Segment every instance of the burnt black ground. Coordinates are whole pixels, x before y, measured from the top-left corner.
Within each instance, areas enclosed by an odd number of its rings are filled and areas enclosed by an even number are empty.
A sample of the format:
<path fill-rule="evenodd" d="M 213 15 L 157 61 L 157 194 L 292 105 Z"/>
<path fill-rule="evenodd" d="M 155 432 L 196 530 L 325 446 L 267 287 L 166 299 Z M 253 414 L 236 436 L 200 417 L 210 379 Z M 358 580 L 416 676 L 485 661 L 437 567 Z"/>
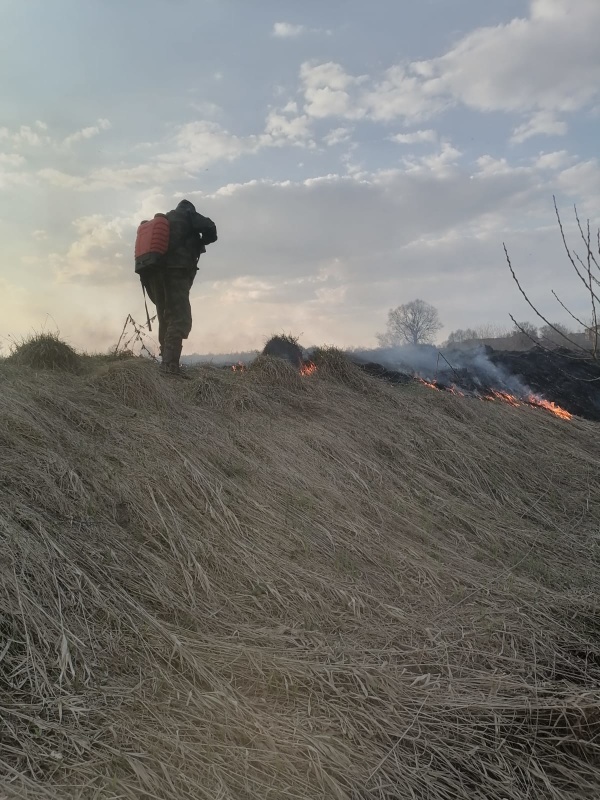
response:
<path fill-rule="evenodd" d="M 572 351 L 560 349 L 550 353 L 539 348 L 523 352 L 509 352 L 497 351 L 487 348 L 487 354 L 490 361 L 511 374 L 518 377 L 535 392 L 552 401 L 574 414 L 595 421 L 600 421 L 600 363 L 575 357 Z"/>
<path fill-rule="evenodd" d="M 407 373 L 389 369 L 380 364 L 373 362 L 368 362 L 366 363 L 358 363 L 358 366 L 366 373 L 374 377 L 380 378 L 394 384 L 406 384 L 411 382 L 414 380 L 413 376 Z"/>
<path fill-rule="evenodd" d="M 486 346 L 485 354 L 490 362 L 501 369 L 506 375 L 517 379 L 534 393 L 557 404 L 571 413 L 586 419 L 600 422 L 600 363 L 575 357 L 572 351 L 561 349 L 551 352 L 536 348 L 523 352 L 496 351 Z M 494 389 L 513 391 L 508 384 L 490 384 L 488 378 L 468 368 L 439 370 L 436 383 L 440 388 L 453 385 L 464 391 L 486 393 Z M 378 363 L 356 360 L 357 366 L 369 374 L 394 384 L 406 384 L 415 379 L 410 372 L 391 370 Z"/>

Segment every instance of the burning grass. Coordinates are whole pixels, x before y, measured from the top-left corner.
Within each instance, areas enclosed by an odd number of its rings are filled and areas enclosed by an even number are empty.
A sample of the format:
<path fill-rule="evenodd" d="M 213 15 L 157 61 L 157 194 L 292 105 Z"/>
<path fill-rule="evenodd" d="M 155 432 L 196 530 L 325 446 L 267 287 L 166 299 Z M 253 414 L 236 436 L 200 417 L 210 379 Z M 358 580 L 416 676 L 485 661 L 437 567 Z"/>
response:
<path fill-rule="evenodd" d="M 398 389 L 368 377 L 333 350 L 314 354 L 315 372 L 309 377 L 262 356 L 246 371 L 192 368 L 190 382 L 162 381 L 152 366 L 139 361 L 101 366 L 91 375 L 40 373 L 14 366 L 2 370 L 0 434 L 0 796 L 34 798 L 131 798 L 253 800 L 268 798 L 337 800 L 589 798 L 600 796 L 600 634 L 598 626 L 600 485 L 600 428 L 575 417 L 570 423 L 501 402 L 474 402 L 413 384 Z"/>
<path fill-rule="evenodd" d="M 517 408 L 528 406 L 544 410 L 564 420 L 572 420 L 574 415 L 555 403 L 547 400 L 537 395 L 530 393 L 523 397 L 519 397 L 503 390 L 491 389 L 485 391 L 467 392 L 462 391 L 455 386 L 428 381 L 422 378 L 416 378 L 418 382 L 430 389 L 449 393 L 461 397 L 474 398 L 485 401 L 499 401 Z"/>

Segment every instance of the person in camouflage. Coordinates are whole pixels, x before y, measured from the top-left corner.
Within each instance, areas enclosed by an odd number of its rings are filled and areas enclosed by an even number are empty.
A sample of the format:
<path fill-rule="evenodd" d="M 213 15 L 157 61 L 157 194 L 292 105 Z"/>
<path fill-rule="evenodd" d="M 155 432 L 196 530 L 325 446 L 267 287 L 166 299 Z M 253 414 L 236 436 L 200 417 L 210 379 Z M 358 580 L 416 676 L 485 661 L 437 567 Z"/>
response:
<path fill-rule="evenodd" d="M 156 307 L 159 329 L 158 335 L 162 360 L 161 369 L 168 374 L 181 375 L 180 362 L 183 340 L 188 338 L 192 325 L 192 316 L 189 295 L 197 272 L 200 255 L 206 251 L 206 245 L 217 241 L 217 231 L 214 222 L 198 213 L 192 203 L 183 199 L 175 209 L 165 214 L 170 224 L 169 247 L 161 266 L 153 268 L 142 280 L 145 290 Z"/>

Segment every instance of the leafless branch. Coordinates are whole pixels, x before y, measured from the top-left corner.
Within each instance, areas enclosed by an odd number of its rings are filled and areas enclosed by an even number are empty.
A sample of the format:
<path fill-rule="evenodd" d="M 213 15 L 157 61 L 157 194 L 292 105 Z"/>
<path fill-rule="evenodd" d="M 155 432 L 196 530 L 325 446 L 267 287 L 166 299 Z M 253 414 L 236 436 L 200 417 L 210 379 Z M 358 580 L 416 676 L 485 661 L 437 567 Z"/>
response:
<path fill-rule="evenodd" d="M 117 343 L 115 347 L 114 354 L 118 353 L 119 347 L 123 338 L 128 324 L 131 318 L 131 314 L 128 314 L 125 321 L 121 334 Z"/>
<path fill-rule="evenodd" d="M 533 343 L 537 346 L 540 344 L 538 339 L 536 339 L 520 325 L 510 313 L 509 316 L 512 321 L 517 329 L 522 333 Z"/>
<path fill-rule="evenodd" d="M 587 223 L 587 238 L 584 233 L 582 227 L 578 214 L 577 206 L 575 204 L 574 209 L 575 216 L 582 239 L 587 248 L 588 256 L 588 260 L 590 257 L 596 266 L 600 271 L 600 265 L 595 256 L 591 248 L 590 223 L 588 218 Z M 600 227 L 598 231 L 599 245 L 599 256 L 600 254 Z"/>
<path fill-rule="evenodd" d="M 571 316 L 573 320 L 579 323 L 584 329 L 588 330 L 589 326 L 581 320 L 569 310 L 567 306 L 563 303 L 554 290 L 551 290 L 554 296 L 557 301 L 567 313 Z"/>
<path fill-rule="evenodd" d="M 592 295 L 592 301 L 596 300 L 600 303 L 600 298 L 594 294 L 592 289 L 588 284 L 585 277 L 580 271 L 575 260 L 576 259 L 580 262 L 585 272 L 587 272 L 587 268 L 580 257 L 569 248 L 557 204 L 555 195 L 553 196 L 555 212 L 557 217 L 558 222 L 564 247 L 570 261 L 576 273 L 586 288 Z M 577 210 L 575 205 L 575 214 L 584 243 L 586 242 L 585 236 L 579 220 Z M 591 253 L 591 247 L 588 241 L 587 248 L 588 255 Z M 600 284 L 600 282 L 595 281 Z"/>
<path fill-rule="evenodd" d="M 596 305 L 595 306 L 596 296 L 592 289 L 592 264 L 595 260 L 591 248 L 591 240 L 590 223 L 588 218 L 587 223 L 587 237 L 586 241 L 587 249 L 587 269 L 589 281 L 589 289 L 591 297 L 592 311 L 592 321 L 594 334 L 593 345 L 593 357 L 596 359 L 598 347 L 598 323 Z M 580 229 L 582 229 L 578 219 L 576 207 L 575 208 L 575 213 Z"/>
<path fill-rule="evenodd" d="M 573 255 L 581 265 L 584 271 L 588 273 L 588 266 L 586 265 L 578 254 L 574 252 Z M 600 286 L 600 280 L 593 275 L 592 274 L 591 278 L 594 283 Z M 588 261 L 591 254 L 591 251 L 588 251 Z M 600 298 L 595 296 L 599 303 L 600 302 Z M 580 274 L 580 278 L 582 277 Z M 586 287 L 587 289 L 587 282 Z"/>
<path fill-rule="evenodd" d="M 508 265 L 514 281 L 525 300 L 534 312 L 541 320 L 570 344 L 581 350 L 589 357 L 588 351 L 583 347 L 569 338 L 570 337 L 561 331 L 555 326 L 544 316 L 540 313 L 530 300 L 520 283 L 516 275 L 511 262 L 506 245 L 503 244 L 505 254 Z"/>
<path fill-rule="evenodd" d="M 444 356 L 442 352 L 438 350 L 438 365 L 440 356 L 448 365 L 454 374 L 457 380 L 460 380 L 460 377 L 455 369 L 445 356 Z M 437 377 L 437 366 L 436 368 L 436 379 Z"/>
<path fill-rule="evenodd" d="M 146 324 L 141 326 L 136 322 L 130 314 L 126 318 L 124 326 L 114 351 L 117 354 L 122 343 L 123 350 L 128 350 L 132 344 L 139 343 L 140 347 L 140 351 L 145 352 L 153 360 L 157 360 L 155 354 L 149 350 L 144 339 L 147 335 L 143 328 L 150 327 L 151 322 L 155 320 L 156 316 L 150 318 Z M 133 331 L 129 337 L 124 341 L 128 324 L 131 324 Z"/>

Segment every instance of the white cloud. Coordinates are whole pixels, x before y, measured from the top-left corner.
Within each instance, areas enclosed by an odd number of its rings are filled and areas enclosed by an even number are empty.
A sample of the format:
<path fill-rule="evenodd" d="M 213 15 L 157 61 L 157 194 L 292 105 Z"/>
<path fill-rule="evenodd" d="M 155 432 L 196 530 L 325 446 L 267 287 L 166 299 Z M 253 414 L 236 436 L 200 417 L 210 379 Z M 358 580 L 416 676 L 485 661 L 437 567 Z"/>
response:
<path fill-rule="evenodd" d="M 292 116 L 285 115 L 285 109 L 281 113 L 274 110 L 270 112 L 267 118 L 265 128 L 265 134 L 273 139 L 273 144 L 281 145 L 291 143 L 298 145 L 305 145 L 310 142 L 312 127 L 312 123 L 308 115 Z M 289 105 L 285 108 L 292 108 L 296 104 Z"/>
<path fill-rule="evenodd" d="M 364 77 L 357 78 L 347 74 L 339 64 L 332 62 L 317 64 L 305 62 L 300 68 L 300 75 L 305 101 L 305 113 L 315 118 L 324 118 L 333 116 L 344 117 L 350 119 L 359 119 L 365 115 L 365 110 L 357 106 L 350 91 L 364 81 Z"/>
<path fill-rule="evenodd" d="M 442 142 L 439 152 L 417 158 L 413 157 L 404 159 L 407 169 L 412 172 L 431 174 L 440 180 L 456 174 L 458 162 L 463 153 L 448 142 Z"/>
<path fill-rule="evenodd" d="M 18 153 L 0 153 L 0 190 L 12 188 L 20 185 L 24 185 L 30 182 L 30 177 L 23 168 L 26 163 L 26 159 Z"/>
<path fill-rule="evenodd" d="M 367 341 L 384 319 L 387 305 L 424 294 L 438 306 L 447 325 L 459 328 L 468 314 L 488 316 L 496 322 L 508 322 L 508 312 L 519 313 L 519 299 L 505 269 L 501 243 L 506 237 L 528 280 L 536 282 L 542 277 L 560 290 L 563 261 L 546 226 L 553 225 L 551 198 L 555 178 L 546 180 L 533 166 L 524 169 L 499 160 L 486 159 L 476 181 L 470 179 L 470 170 L 457 167 L 457 150 L 447 143 L 433 159 L 419 162 L 418 168 L 367 173 L 355 177 L 331 175 L 299 182 L 252 181 L 200 199 L 214 219 L 235 218 L 238 222 L 227 239 L 222 238 L 202 266 L 208 280 L 238 281 L 241 263 L 250 283 L 267 282 L 271 288 L 262 292 L 257 306 L 248 307 L 241 295 L 230 298 L 243 330 L 262 331 L 293 324 L 311 341 L 327 340 L 345 344 Z M 531 231 L 510 232 L 521 227 L 534 202 L 542 204 L 541 229 L 538 233 L 533 217 Z M 338 269 L 324 284 L 316 278 L 335 261 Z M 328 328 L 315 313 L 320 300 L 329 315 Z M 262 254 L 249 265 L 242 256 L 249 249 Z M 526 256 L 533 251 L 539 256 L 534 263 Z M 465 307 L 465 292 L 471 311 Z"/>
<path fill-rule="evenodd" d="M 230 133 L 215 122 L 199 121 L 185 124 L 179 128 L 175 138 L 177 149 L 172 153 L 159 156 L 159 163 L 181 165 L 190 173 L 215 161 L 222 160 L 232 160 L 239 158 L 242 154 L 255 152 L 260 145 L 259 137 L 254 135 L 242 137 Z"/>
<path fill-rule="evenodd" d="M 272 36 L 279 38 L 294 38 L 299 36 L 306 32 L 307 29 L 304 25 L 294 24 L 286 22 L 276 22 L 273 27 L 272 32 Z"/>
<path fill-rule="evenodd" d="M 112 127 L 108 119 L 100 118 L 95 125 L 83 128 L 69 135 L 60 142 L 50 134 L 47 123 L 37 119 L 33 126 L 27 125 L 22 125 L 17 129 L 12 131 L 5 127 L 0 128 L 0 140 L 13 146 L 17 151 L 24 148 L 51 149 L 67 148 L 77 142 L 89 139 Z"/>
<path fill-rule="evenodd" d="M 443 110 L 451 104 L 450 98 L 446 97 L 436 81 L 426 80 L 413 65 L 406 66 L 392 66 L 387 70 L 383 79 L 364 95 L 362 102 L 372 119 L 379 121 L 389 121 L 398 118 L 415 121 L 426 119 Z"/>
<path fill-rule="evenodd" d="M 0 168 L 5 167 L 17 167 L 22 166 L 25 162 L 25 158 L 19 154 L 13 153 L 0 153 Z"/>
<path fill-rule="evenodd" d="M 393 65 L 386 70 L 381 78 L 356 78 L 346 73 L 341 65 L 331 62 L 323 64 L 303 64 L 300 76 L 306 103 L 306 113 L 317 118 L 336 117 L 355 119 L 367 118 L 385 122 L 400 118 L 413 122 L 428 119 L 457 104 L 461 104 L 482 112 L 498 111 L 534 114 L 546 112 L 517 129 L 515 142 L 541 133 L 562 135 L 565 124 L 551 114 L 570 113 L 581 109 L 600 97 L 600 60 L 597 54 L 596 32 L 600 27 L 600 3 L 596 0 L 531 0 L 529 17 L 516 18 L 505 24 L 479 28 L 466 35 L 442 56 L 425 61 Z"/>
<path fill-rule="evenodd" d="M 559 119 L 552 111 L 538 111 L 532 115 L 529 119 L 514 130 L 511 139 L 511 143 L 522 143 L 533 137 L 541 135 L 550 136 L 562 136 L 566 135 L 568 128 L 567 123 Z"/>
<path fill-rule="evenodd" d="M 530 172 L 532 169 L 525 167 L 517 168 L 510 164 L 506 158 L 498 158 L 486 154 L 477 158 L 476 162 L 478 169 L 474 177 L 483 177 L 488 178 L 492 176 L 516 174 L 518 172 Z"/>
<path fill-rule="evenodd" d="M 596 158 L 576 163 L 559 173 L 558 178 L 558 184 L 562 191 L 577 201 L 581 211 L 597 220 L 600 203 L 600 161 Z"/>
<path fill-rule="evenodd" d="M 198 194 L 198 206 L 215 219 L 236 219 L 236 224 L 211 252 L 205 267 L 226 280 L 249 272 L 257 278 L 278 277 L 308 277 L 324 264 L 338 258 L 346 278 L 359 281 L 392 277 L 400 282 L 408 276 L 419 274 L 415 259 L 403 265 L 399 260 L 400 249 L 425 236 L 439 236 L 451 230 L 471 230 L 496 213 L 495 230 L 512 217 L 520 219 L 528 193 L 534 191 L 549 198 L 551 190 L 535 170 L 491 172 L 472 182 L 469 169 L 459 168 L 460 152 L 446 142 L 437 154 L 416 162 L 414 167 L 366 173 L 355 177 L 332 174 L 301 181 L 256 181 L 224 187 L 212 196 Z M 432 276 L 439 271 L 456 271 L 455 263 L 438 264 L 431 260 Z M 261 254 L 249 264 L 242 256 L 249 250 Z"/>
<path fill-rule="evenodd" d="M 126 218 L 108 217 L 98 214 L 76 218 L 72 223 L 77 233 L 77 237 L 70 246 L 65 255 L 51 254 L 49 262 L 55 269 L 55 273 L 59 283 L 92 276 L 100 283 L 106 283 L 122 277 L 121 269 L 115 267 L 115 259 L 124 231 L 129 228 L 132 235 L 134 228 Z"/>
<path fill-rule="evenodd" d="M 0 167 L 0 190 L 11 189 L 18 186 L 24 186 L 30 184 L 30 177 L 20 172 L 3 171 Z"/>
<path fill-rule="evenodd" d="M 92 170 L 86 175 L 73 175 L 53 167 L 41 169 L 37 174 L 45 181 L 57 187 L 68 189 L 75 189 L 87 192 L 107 188 L 118 189 L 138 185 L 163 185 L 172 181 L 191 176 L 218 160 L 233 161 L 242 155 L 256 152 L 259 148 L 273 143 L 272 138 L 267 135 L 242 137 L 230 133 L 215 122 L 198 121 L 184 124 L 178 128 L 170 144 L 171 148 L 137 165 L 127 166 L 104 167 Z"/>
<path fill-rule="evenodd" d="M 38 171 L 38 176 L 51 185 L 58 188 L 69 189 L 81 189 L 86 188 L 86 180 L 79 176 L 71 175 L 52 167 L 47 167 Z"/>
<path fill-rule="evenodd" d="M 29 146 L 30 147 L 39 147 L 50 142 L 51 141 L 49 137 L 40 133 L 27 125 L 22 125 L 18 130 L 11 134 L 9 134 L 10 139 L 15 147 Z M 42 128 L 36 123 L 36 127 L 40 130 L 45 131 L 47 126 Z M 3 132 L 7 132 L 5 128 Z"/>
<path fill-rule="evenodd" d="M 595 0 L 531 0 L 529 18 L 517 18 L 506 24 L 477 29 L 463 38 L 444 56 L 424 63 L 423 71 L 427 78 L 425 86 L 431 92 L 447 93 L 456 100 L 480 111 L 522 111 L 541 110 L 559 112 L 571 112 L 582 108 L 598 95 L 600 83 L 600 61 L 598 54 L 596 33 L 600 24 L 600 4 Z"/>
<path fill-rule="evenodd" d="M 399 144 L 433 143 L 437 141 L 437 134 L 435 130 L 428 129 L 426 130 L 418 130 L 410 133 L 402 134 L 398 134 L 391 136 L 391 140 Z"/>
<path fill-rule="evenodd" d="M 339 127 L 329 131 L 323 138 L 324 142 L 329 146 L 334 146 L 349 141 L 352 134 L 352 128 L 343 127 Z"/>
<path fill-rule="evenodd" d="M 98 135 L 103 131 L 110 129 L 111 125 L 109 120 L 102 118 L 100 118 L 94 126 L 85 127 L 69 135 L 63 140 L 63 144 L 66 148 L 78 142 L 90 139 Z"/>
<path fill-rule="evenodd" d="M 163 185 L 182 178 L 195 176 L 199 171 L 218 161 L 233 161 L 244 155 L 251 155 L 264 148 L 288 145 L 314 147 L 311 137 L 312 120 L 306 114 L 293 116 L 293 112 L 298 107 L 289 102 L 282 111 L 274 110 L 267 115 L 264 132 L 247 136 L 239 136 L 228 131 L 216 122 L 204 120 L 187 123 L 179 127 L 168 144 L 163 144 L 163 151 L 136 165 L 126 165 L 93 169 L 86 175 L 73 175 L 55 167 L 46 167 L 38 171 L 38 176 L 48 183 L 57 187 L 88 192 L 104 188 L 121 189 L 131 186 L 152 184 Z M 70 137 L 87 138 L 93 134 L 80 131 Z"/>
<path fill-rule="evenodd" d="M 552 170 L 563 169 L 574 161 L 574 158 L 565 150 L 548 153 L 541 153 L 535 162 L 536 168 L 543 170 L 548 169 Z"/>

